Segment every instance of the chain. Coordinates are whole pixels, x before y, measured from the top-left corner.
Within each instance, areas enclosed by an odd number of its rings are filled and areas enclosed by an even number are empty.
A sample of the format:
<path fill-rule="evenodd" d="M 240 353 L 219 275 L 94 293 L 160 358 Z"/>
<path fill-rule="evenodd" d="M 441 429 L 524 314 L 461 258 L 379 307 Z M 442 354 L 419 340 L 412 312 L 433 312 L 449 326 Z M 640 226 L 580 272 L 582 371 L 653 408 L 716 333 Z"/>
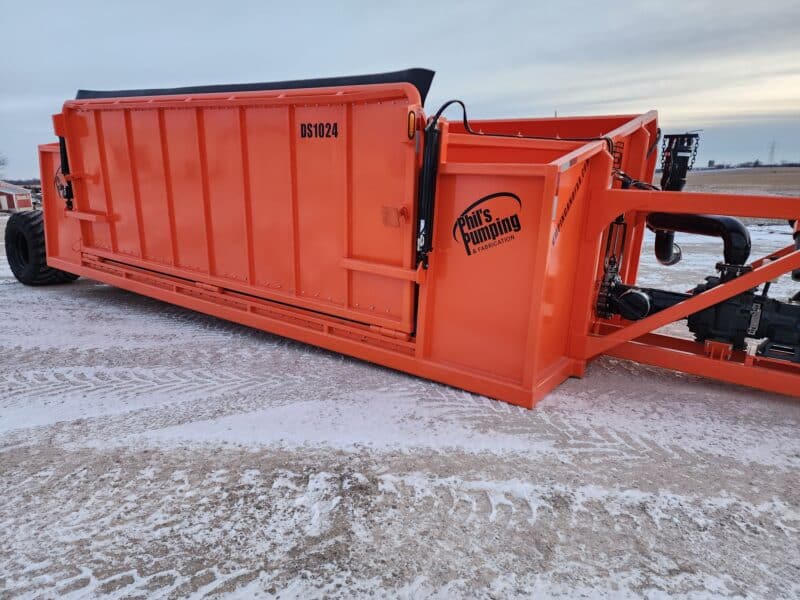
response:
<path fill-rule="evenodd" d="M 688 170 L 692 170 L 698 152 L 699 146 L 699 137 L 695 137 L 694 141 L 692 153 L 688 166 Z"/>
<path fill-rule="evenodd" d="M 624 147 L 624 142 L 618 141 L 613 144 L 613 168 L 617 170 L 621 169 Z"/>
<path fill-rule="evenodd" d="M 699 147 L 699 137 L 695 137 L 688 165 L 688 170 L 692 170 L 696 159 Z M 661 154 L 661 167 L 662 171 L 665 170 L 669 136 L 664 136 L 662 143 Z"/>

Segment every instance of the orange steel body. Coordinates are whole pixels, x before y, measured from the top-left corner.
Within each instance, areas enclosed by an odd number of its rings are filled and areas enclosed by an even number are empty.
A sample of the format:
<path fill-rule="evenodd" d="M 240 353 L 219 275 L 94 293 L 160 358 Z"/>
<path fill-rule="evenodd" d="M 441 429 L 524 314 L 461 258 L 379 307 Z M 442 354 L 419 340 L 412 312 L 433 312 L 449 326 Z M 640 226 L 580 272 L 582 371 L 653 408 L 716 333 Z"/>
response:
<path fill-rule="evenodd" d="M 56 133 L 66 139 L 75 196 L 73 210 L 67 210 L 54 185 L 43 186 L 48 265 L 172 303 L 530 408 L 568 376 L 582 376 L 588 360 L 607 354 L 787 394 L 800 395 L 800 366 L 651 333 L 664 325 L 800 266 L 800 252 L 788 248 L 767 260 L 756 261 L 754 271 L 635 323 L 599 319 L 594 310 L 602 267 L 602 251 L 609 222 L 625 213 L 629 233 L 621 275 L 627 284 L 635 281 L 648 211 L 797 218 L 799 199 L 621 190 L 611 178 L 614 164 L 636 179 L 650 181 L 655 168 L 656 114 L 597 117 L 472 121 L 474 131 L 567 138 L 609 138 L 614 144 L 613 155 L 604 140 L 577 141 L 470 135 L 460 123 L 443 121 L 434 213 L 433 246 L 427 269 L 416 265 L 417 198 L 425 119 L 417 89 L 408 83 L 309 89 L 68 101 L 54 120 Z M 57 143 L 40 146 L 41 181 L 52 182 L 60 165 Z M 418 126 L 409 136 L 409 112 Z"/>

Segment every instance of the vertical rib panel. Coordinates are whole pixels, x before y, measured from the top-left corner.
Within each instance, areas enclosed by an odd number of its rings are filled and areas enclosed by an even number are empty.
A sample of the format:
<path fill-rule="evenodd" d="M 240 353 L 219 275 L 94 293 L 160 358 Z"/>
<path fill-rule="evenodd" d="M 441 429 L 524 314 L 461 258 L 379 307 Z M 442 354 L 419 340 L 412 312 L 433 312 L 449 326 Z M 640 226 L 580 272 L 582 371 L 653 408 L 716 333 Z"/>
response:
<path fill-rule="evenodd" d="M 204 122 L 204 110 L 198 107 L 195 112 L 199 158 L 199 164 L 202 204 L 205 228 L 205 238 L 206 242 L 208 271 L 210 275 L 216 275 L 215 249 L 209 195 L 208 164 L 206 149 L 205 131 Z"/>

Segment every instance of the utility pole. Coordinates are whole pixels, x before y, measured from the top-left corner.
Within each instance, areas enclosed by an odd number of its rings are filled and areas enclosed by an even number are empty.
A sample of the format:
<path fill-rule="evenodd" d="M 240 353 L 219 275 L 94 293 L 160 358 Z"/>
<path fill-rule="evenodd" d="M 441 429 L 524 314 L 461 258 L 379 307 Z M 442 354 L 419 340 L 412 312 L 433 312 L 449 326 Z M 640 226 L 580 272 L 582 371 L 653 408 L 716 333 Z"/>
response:
<path fill-rule="evenodd" d="M 768 162 L 771 166 L 775 164 L 775 157 L 776 143 L 774 139 L 770 144 L 769 151 L 769 158 Z"/>

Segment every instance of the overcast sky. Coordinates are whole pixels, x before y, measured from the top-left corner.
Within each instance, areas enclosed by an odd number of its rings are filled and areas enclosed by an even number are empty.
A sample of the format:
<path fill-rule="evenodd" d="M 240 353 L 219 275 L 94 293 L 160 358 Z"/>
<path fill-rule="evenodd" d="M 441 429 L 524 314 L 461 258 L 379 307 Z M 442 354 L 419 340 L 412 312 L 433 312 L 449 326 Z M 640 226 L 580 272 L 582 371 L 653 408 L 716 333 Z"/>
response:
<path fill-rule="evenodd" d="M 424 66 L 438 71 L 426 107 L 429 114 L 447 98 L 463 98 L 473 117 L 539 116 L 642 112 L 655 107 L 666 131 L 704 128 L 700 159 L 723 161 L 766 160 L 774 140 L 776 160 L 800 160 L 800 0 L 741 1 L 603 2 L 424 2 L 337 1 L 321 3 L 217 0 L 102 2 L 79 0 L 67 2 L 0 0 L 0 152 L 8 157 L 7 179 L 36 176 L 36 145 L 53 140 L 50 117 L 78 88 L 109 89 L 278 80 L 376 72 Z"/>

